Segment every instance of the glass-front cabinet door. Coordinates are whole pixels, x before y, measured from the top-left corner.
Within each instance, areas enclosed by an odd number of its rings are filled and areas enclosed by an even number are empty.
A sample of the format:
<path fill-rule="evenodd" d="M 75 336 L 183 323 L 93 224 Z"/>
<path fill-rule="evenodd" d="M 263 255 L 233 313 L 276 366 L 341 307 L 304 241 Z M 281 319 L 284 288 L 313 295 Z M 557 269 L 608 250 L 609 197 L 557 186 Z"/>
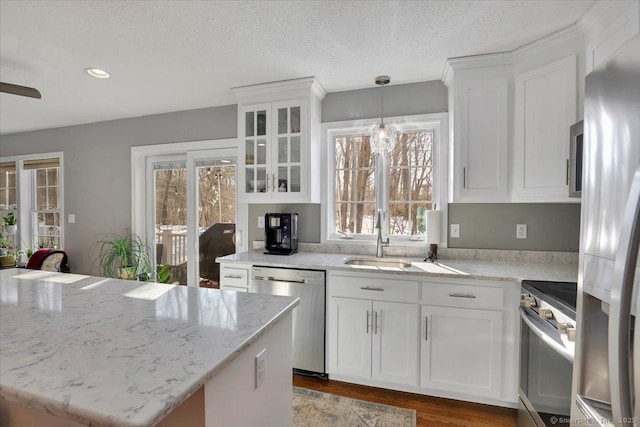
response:
<path fill-rule="evenodd" d="M 270 123 L 270 104 L 265 105 L 254 106 L 244 111 L 244 132 L 243 136 L 244 152 L 243 167 L 245 180 L 243 189 L 245 194 L 255 194 L 270 192 L 268 176 L 269 160 L 268 151 Z"/>
<path fill-rule="evenodd" d="M 308 131 L 306 127 L 306 100 L 293 100 L 259 105 L 251 105 L 243 107 L 240 117 L 241 145 L 241 157 L 242 164 L 239 168 L 239 198 L 251 202 L 266 201 L 303 201 L 306 196 L 306 174 L 305 176 Z"/>
<path fill-rule="evenodd" d="M 303 164 L 305 145 L 303 129 L 305 121 L 304 115 L 305 111 L 300 102 L 293 102 L 274 103 L 274 126 L 276 133 L 277 148 L 273 159 L 275 179 L 274 191 L 279 193 L 276 197 L 287 196 L 281 193 L 295 193 L 300 194 L 303 188 L 301 169 Z"/>

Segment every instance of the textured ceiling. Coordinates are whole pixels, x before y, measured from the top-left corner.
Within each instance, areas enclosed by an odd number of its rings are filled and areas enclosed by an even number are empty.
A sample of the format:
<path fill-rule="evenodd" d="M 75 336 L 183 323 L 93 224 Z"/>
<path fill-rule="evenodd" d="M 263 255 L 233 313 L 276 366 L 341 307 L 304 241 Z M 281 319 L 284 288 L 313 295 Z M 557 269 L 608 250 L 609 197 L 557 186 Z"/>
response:
<path fill-rule="evenodd" d="M 257 1 L 15 1 L 1 0 L 0 5 L 0 79 L 6 82 L 36 87 L 43 93 L 41 101 L 0 93 L 0 130 L 1 134 L 236 103 L 231 87 L 314 75 L 328 92 L 374 87 L 374 76 L 389 73 L 393 84 L 440 79 L 446 58 L 511 50 L 576 22 L 594 1 Z M 97 80 L 86 75 L 82 69 L 90 66 L 104 68 L 113 75 L 110 80 Z"/>

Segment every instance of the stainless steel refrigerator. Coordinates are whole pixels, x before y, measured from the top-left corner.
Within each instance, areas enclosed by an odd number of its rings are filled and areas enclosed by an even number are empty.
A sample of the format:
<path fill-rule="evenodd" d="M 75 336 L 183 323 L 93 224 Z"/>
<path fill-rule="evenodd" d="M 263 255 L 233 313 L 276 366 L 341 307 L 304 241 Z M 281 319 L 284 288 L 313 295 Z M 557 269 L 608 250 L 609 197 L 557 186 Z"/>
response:
<path fill-rule="evenodd" d="M 640 415 L 640 322 L 635 329 L 636 314 L 640 313 L 640 265 L 638 261 L 638 246 L 640 242 L 640 35 L 637 35 L 618 50 L 612 57 L 586 77 L 585 92 L 583 174 L 580 257 L 577 309 L 577 335 L 572 398 L 571 425 L 636 426 Z"/>

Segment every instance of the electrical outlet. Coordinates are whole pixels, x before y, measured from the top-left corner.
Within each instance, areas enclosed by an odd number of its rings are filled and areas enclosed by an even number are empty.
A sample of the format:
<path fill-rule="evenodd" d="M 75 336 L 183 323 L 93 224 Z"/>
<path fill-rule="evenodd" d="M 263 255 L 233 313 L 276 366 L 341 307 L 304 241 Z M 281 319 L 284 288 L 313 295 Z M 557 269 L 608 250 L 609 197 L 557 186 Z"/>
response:
<path fill-rule="evenodd" d="M 516 239 L 527 239 L 527 225 L 525 224 L 517 224 L 516 229 Z"/>
<path fill-rule="evenodd" d="M 265 217 L 263 216 L 259 216 L 258 219 L 258 228 L 264 229 L 265 227 Z"/>
<path fill-rule="evenodd" d="M 266 349 L 263 349 L 259 354 L 255 356 L 255 388 L 257 389 L 261 386 L 264 381 L 266 372 L 265 359 L 265 355 Z"/>
<path fill-rule="evenodd" d="M 458 224 L 451 224 L 450 229 L 450 237 L 453 238 L 459 238 L 460 236 L 460 225 Z"/>

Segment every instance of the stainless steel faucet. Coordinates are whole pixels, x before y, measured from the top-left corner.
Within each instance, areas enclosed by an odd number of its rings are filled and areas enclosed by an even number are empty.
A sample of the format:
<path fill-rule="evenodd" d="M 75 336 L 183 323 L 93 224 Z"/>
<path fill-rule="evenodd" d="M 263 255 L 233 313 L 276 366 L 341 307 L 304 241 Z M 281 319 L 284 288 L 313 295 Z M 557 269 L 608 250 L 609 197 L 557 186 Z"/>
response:
<path fill-rule="evenodd" d="M 375 227 L 378 230 L 377 235 L 377 239 L 376 258 L 383 258 L 383 247 L 389 247 L 389 240 L 388 236 L 385 243 L 382 239 L 382 223 L 381 219 L 382 215 L 382 211 L 380 208 L 377 212 L 377 217 Z"/>

